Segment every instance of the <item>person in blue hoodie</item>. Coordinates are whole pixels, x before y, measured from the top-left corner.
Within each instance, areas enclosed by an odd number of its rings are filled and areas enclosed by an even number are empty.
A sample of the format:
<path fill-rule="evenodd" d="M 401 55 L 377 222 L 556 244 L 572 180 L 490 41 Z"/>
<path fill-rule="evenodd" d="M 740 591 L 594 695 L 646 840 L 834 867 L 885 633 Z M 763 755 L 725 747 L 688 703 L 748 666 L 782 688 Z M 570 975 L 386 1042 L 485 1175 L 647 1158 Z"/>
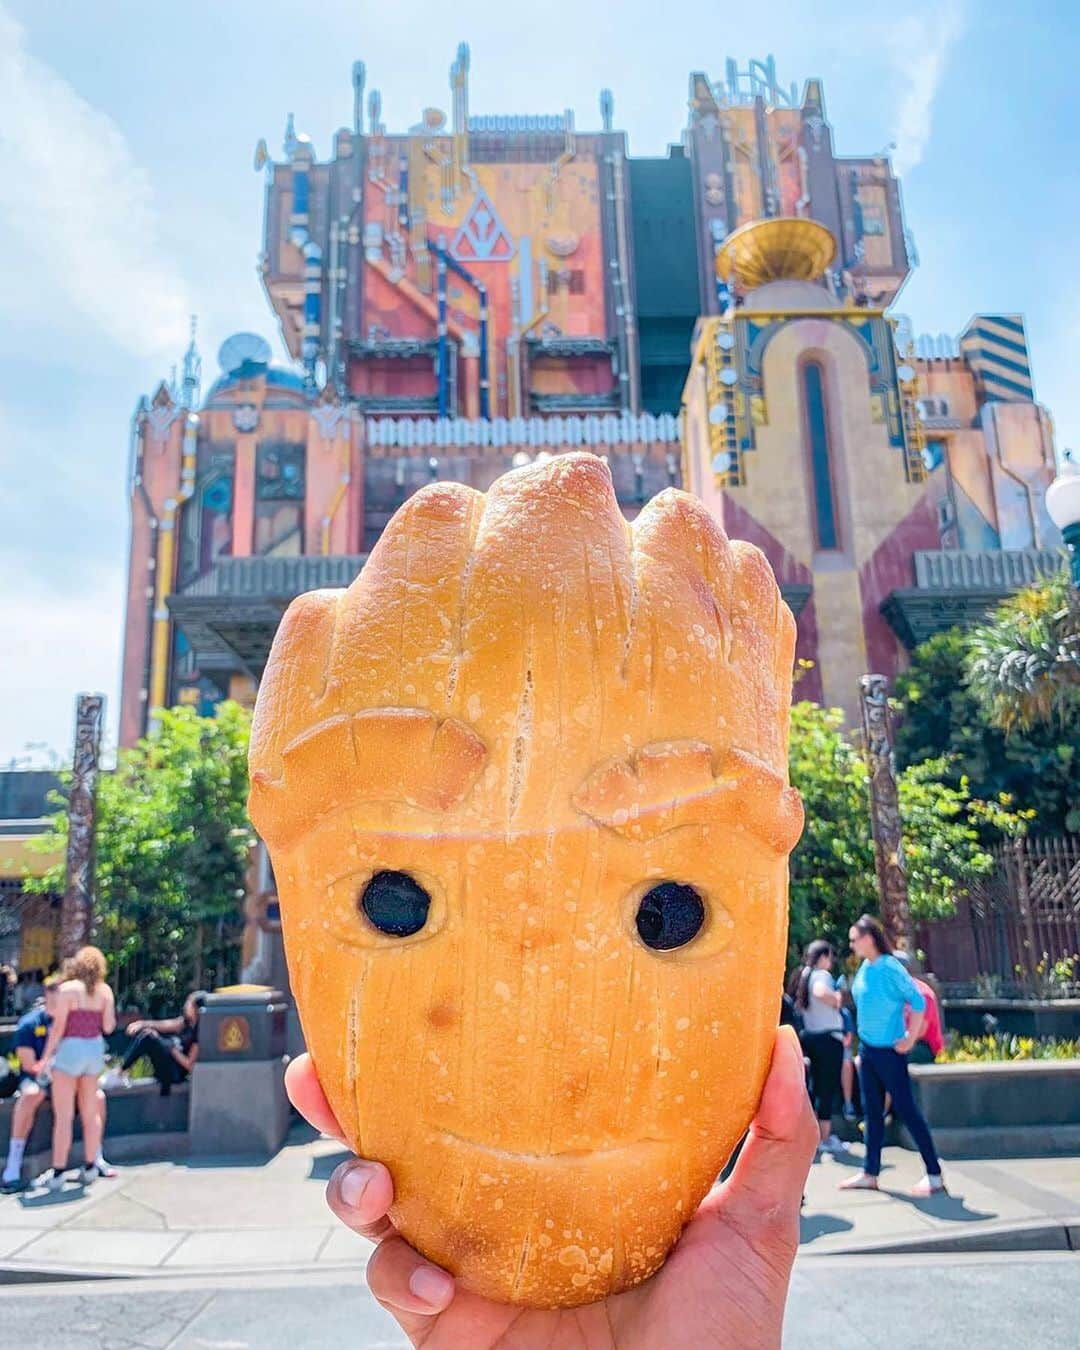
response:
<path fill-rule="evenodd" d="M 893 1113 L 904 1123 L 920 1151 L 927 1172 L 911 1193 L 919 1198 L 946 1192 L 941 1167 L 927 1122 L 914 1099 L 908 1071 L 908 1056 L 921 1031 L 926 1006 L 924 997 L 903 964 L 894 956 L 891 942 L 879 921 L 865 914 L 853 924 L 848 935 L 853 951 L 863 960 L 852 984 L 860 1046 L 859 1071 L 865 1121 L 866 1155 L 863 1170 L 840 1185 L 842 1189 L 877 1189 L 884 1135 L 884 1107 L 886 1093 L 891 1097 Z M 911 1019 L 905 1027 L 905 1008 L 911 1008 Z"/>

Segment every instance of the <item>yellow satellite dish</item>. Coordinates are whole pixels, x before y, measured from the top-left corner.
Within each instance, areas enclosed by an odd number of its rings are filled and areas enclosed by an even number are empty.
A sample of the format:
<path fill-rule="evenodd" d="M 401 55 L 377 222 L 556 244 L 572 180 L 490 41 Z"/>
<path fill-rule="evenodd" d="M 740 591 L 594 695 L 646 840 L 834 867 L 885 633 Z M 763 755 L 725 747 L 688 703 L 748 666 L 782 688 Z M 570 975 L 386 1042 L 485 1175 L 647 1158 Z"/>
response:
<path fill-rule="evenodd" d="M 723 241 L 716 255 L 716 274 L 725 282 L 734 277 L 749 290 L 780 279 L 814 281 L 822 276 L 836 254 L 836 241 L 826 226 L 809 218 L 776 217 L 752 221 L 736 230 Z"/>

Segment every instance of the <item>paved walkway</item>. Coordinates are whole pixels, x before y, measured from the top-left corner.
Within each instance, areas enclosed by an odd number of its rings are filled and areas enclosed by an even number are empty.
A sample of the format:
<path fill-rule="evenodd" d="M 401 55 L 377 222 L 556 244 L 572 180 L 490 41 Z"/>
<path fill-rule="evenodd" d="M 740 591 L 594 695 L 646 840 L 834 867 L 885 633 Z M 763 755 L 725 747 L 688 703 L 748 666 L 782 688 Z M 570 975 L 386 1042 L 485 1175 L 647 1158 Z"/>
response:
<path fill-rule="evenodd" d="M 286 1147 L 265 1164 L 220 1159 L 128 1164 L 115 1179 L 101 1179 L 86 1189 L 72 1182 L 59 1192 L 32 1191 L 0 1199 L 0 1281 L 27 1270 L 107 1275 L 156 1275 L 309 1269 L 352 1266 L 362 1270 L 369 1245 L 337 1222 L 324 1204 L 324 1186 L 335 1166 L 346 1157 L 337 1143 L 316 1137 L 305 1127 L 295 1128 Z"/>
<path fill-rule="evenodd" d="M 34 1192 L 0 1199 L 0 1283 L 46 1277 L 136 1276 L 153 1277 L 350 1271 L 359 1276 L 370 1248 L 333 1219 L 323 1201 L 325 1182 L 343 1155 L 337 1145 L 297 1126 L 284 1150 L 264 1165 L 225 1160 L 130 1164 L 113 1180 L 100 1180 L 86 1191 L 73 1183 L 58 1193 Z M 811 1168 L 802 1223 L 805 1256 L 931 1247 L 1063 1250 L 1080 1250 L 1080 1157 L 952 1162 L 945 1165 L 951 1195 L 917 1202 L 902 1194 L 920 1175 L 918 1155 L 888 1148 L 880 1193 L 838 1192 L 835 1185 L 857 1165 L 858 1146 L 846 1163 L 829 1158 Z"/>
<path fill-rule="evenodd" d="M 180 1277 L 25 1285 L 4 1288 L 0 1343 L 29 1350 L 254 1350 L 337 1350 L 408 1350 L 408 1341 L 354 1273 L 325 1271 L 267 1275 Z M 783 1350 L 938 1350 L 961 1346 L 966 1350 L 999 1350 L 1003 1347 L 1076 1350 L 1075 1308 L 1080 1304 L 1080 1255 L 1073 1253 L 1020 1254 L 801 1257 L 796 1263 L 787 1308 Z"/>
<path fill-rule="evenodd" d="M 803 1254 L 850 1253 L 896 1250 L 1080 1250 L 1080 1157 L 1054 1157 L 996 1160 L 948 1160 L 942 1164 L 949 1195 L 916 1200 L 906 1193 L 924 1175 L 919 1155 L 896 1147 L 886 1149 L 879 1192 L 838 1191 L 837 1184 L 860 1167 L 863 1149 L 857 1144 L 842 1161 L 828 1156 L 810 1168 L 801 1226 Z"/>

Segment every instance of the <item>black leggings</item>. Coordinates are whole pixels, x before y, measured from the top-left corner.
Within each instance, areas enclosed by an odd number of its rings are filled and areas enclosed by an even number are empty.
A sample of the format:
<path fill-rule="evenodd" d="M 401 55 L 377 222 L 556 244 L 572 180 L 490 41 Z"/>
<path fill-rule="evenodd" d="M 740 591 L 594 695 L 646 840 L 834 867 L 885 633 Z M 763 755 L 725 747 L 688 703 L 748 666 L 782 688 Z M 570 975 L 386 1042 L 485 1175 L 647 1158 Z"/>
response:
<path fill-rule="evenodd" d="M 126 1072 L 140 1058 L 144 1056 L 150 1060 L 156 1080 L 166 1090 L 186 1077 L 186 1073 L 172 1056 L 170 1043 L 163 1039 L 159 1033 L 152 1029 L 146 1029 L 137 1034 L 133 1039 L 121 1063 L 122 1070 Z"/>
<path fill-rule="evenodd" d="M 860 1076 L 866 1127 L 866 1160 L 863 1168 L 867 1175 L 878 1177 L 881 1164 L 881 1152 L 884 1139 L 884 1095 L 890 1094 L 894 1114 L 907 1128 L 920 1151 L 928 1176 L 940 1176 L 941 1168 L 928 1125 L 913 1097 L 906 1057 L 890 1047 L 874 1047 L 863 1041 L 860 1047 Z"/>
<path fill-rule="evenodd" d="M 831 1121 L 834 1109 L 841 1097 L 841 1074 L 843 1059 L 843 1043 L 833 1032 L 804 1032 L 802 1039 L 804 1054 L 810 1062 L 812 1096 L 818 1120 L 824 1122 Z"/>

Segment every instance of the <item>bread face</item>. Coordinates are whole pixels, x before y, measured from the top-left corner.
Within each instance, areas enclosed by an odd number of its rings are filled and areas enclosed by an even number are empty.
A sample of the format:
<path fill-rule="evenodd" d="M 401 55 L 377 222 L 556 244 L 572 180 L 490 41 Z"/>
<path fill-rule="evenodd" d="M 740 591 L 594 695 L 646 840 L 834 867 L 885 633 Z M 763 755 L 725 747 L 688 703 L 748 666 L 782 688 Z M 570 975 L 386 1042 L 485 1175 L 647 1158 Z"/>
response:
<path fill-rule="evenodd" d="M 653 500 L 630 527 L 620 513 L 605 463 L 577 453 L 505 474 L 485 496 L 458 484 L 429 485 L 399 509 L 352 587 L 300 596 L 282 622 L 258 697 L 251 744 L 251 815 L 274 860 L 292 985 L 321 1084 L 352 1147 L 390 1167 L 396 1188 L 392 1220 L 412 1244 L 475 1291 L 498 1300 L 543 1307 L 589 1303 L 655 1272 L 752 1118 L 767 1070 L 777 1013 L 787 921 L 787 855 L 801 831 L 801 805 L 786 776 L 794 622 L 758 549 L 729 540 L 699 501 L 671 489 Z"/>

